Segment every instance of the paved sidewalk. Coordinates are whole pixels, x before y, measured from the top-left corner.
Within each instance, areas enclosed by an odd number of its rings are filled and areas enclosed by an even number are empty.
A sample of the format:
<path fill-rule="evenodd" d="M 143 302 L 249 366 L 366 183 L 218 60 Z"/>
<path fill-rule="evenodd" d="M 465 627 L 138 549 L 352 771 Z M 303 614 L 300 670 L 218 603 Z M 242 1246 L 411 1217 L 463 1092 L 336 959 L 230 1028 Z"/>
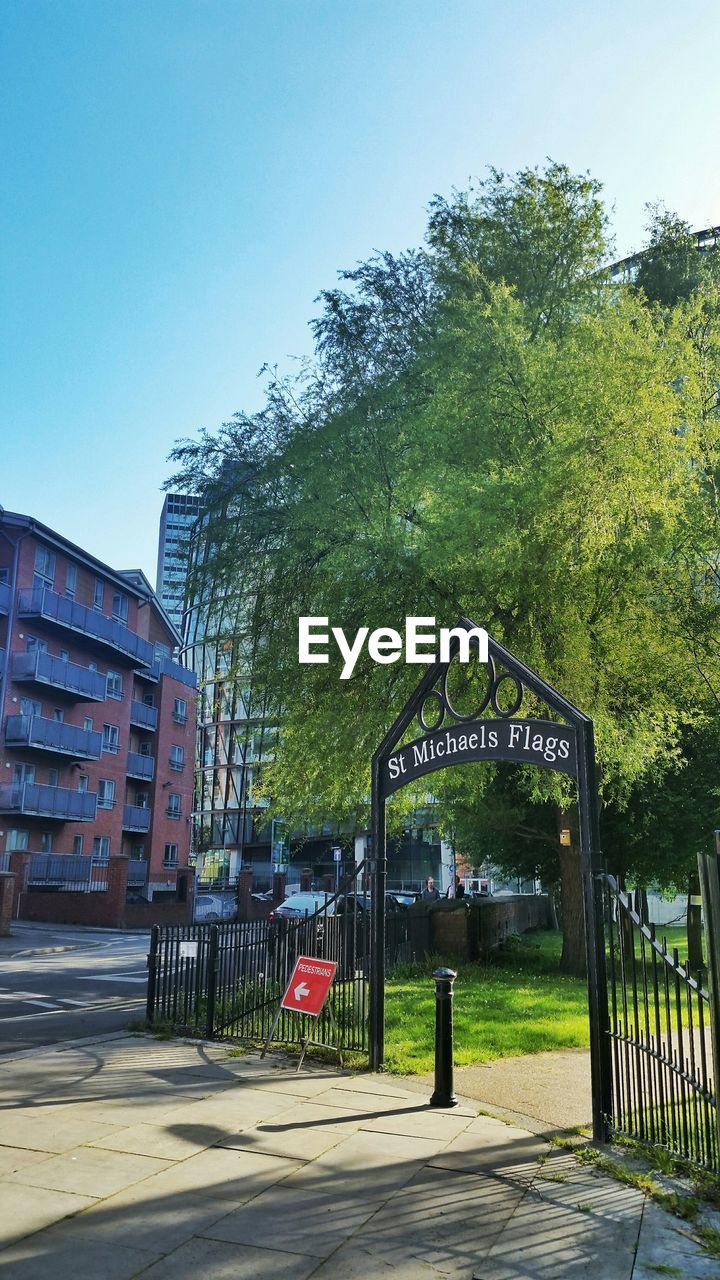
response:
<path fill-rule="evenodd" d="M 4 1062 L 0 1086 L 0 1271 L 9 1280 L 171 1280 L 305 1280 L 436 1280 L 443 1276 L 466 1280 L 632 1280 L 675 1274 L 693 1280 L 720 1275 L 720 1265 L 702 1254 L 686 1225 L 645 1204 L 642 1193 L 588 1169 L 526 1130 L 478 1114 L 474 1104 L 442 1112 L 428 1108 L 426 1098 L 385 1076 L 357 1075 L 314 1066 L 295 1075 L 293 1063 L 284 1058 L 230 1057 L 222 1046 L 121 1036 L 23 1054 Z"/>
<path fill-rule="evenodd" d="M 488 1106 L 501 1118 L 522 1124 L 536 1132 L 553 1132 L 575 1128 L 592 1128 L 592 1115 L 589 1049 L 570 1049 L 497 1059 L 490 1062 L 455 1068 L 455 1088 L 465 1096 Z M 432 1088 L 433 1077 L 431 1073 L 418 1078 L 425 1088 Z"/>

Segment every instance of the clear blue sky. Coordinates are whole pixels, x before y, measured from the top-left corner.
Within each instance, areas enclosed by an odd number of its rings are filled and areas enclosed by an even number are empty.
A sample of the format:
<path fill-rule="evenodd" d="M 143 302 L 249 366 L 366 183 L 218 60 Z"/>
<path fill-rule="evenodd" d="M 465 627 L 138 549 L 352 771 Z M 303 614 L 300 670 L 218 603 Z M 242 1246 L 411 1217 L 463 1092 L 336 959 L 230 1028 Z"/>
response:
<path fill-rule="evenodd" d="M 265 361 L 287 368 L 310 349 L 309 321 L 318 291 L 375 249 L 401 249 L 422 239 L 427 201 L 495 165 L 511 171 L 552 157 L 600 178 L 613 209 L 618 255 L 642 242 L 645 202 L 660 198 L 695 226 L 720 223 L 720 170 L 718 166 L 720 7 L 715 3 L 637 0 L 589 5 L 575 0 L 80 0 L 2 0 L 0 11 L 2 330 L 0 334 L 0 503 L 35 515 L 117 567 L 140 566 L 154 579 L 158 520 L 172 442 L 260 404 L 258 370 Z"/>

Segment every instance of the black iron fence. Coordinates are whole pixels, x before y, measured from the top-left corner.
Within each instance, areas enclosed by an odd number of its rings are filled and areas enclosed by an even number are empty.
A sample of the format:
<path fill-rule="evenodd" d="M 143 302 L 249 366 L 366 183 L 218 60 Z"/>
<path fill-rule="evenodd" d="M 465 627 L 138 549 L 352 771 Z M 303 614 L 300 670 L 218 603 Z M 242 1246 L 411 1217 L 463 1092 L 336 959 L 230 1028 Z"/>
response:
<path fill-rule="evenodd" d="M 367 1051 L 367 986 L 370 942 L 369 911 L 360 905 L 353 891 L 360 868 L 315 912 L 304 917 L 152 928 L 147 1005 L 148 1023 L 169 1022 L 176 1028 L 208 1038 L 230 1038 L 261 1042 L 268 1034 L 297 957 L 303 955 L 335 961 L 338 967 L 329 1000 L 346 1049 Z M 276 1041 L 298 1043 L 306 1032 L 296 1015 L 284 1012 L 276 1030 Z M 330 1045 L 335 1040 L 329 1017 L 321 1016 L 312 1037 Z"/>
<path fill-rule="evenodd" d="M 679 959 L 678 948 L 669 948 L 665 938 L 657 938 L 655 927 L 644 922 L 612 876 L 605 876 L 605 917 L 608 964 L 609 1033 L 612 1050 L 612 1113 L 609 1118 L 610 1130 L 661 1147 L 702 1166 L 717 1171 L 719 1158 L 717 1102 L 713 1065 L 710 1000 L 706 970 L 693 974 Z M 706 912 L 706 933 L 711 932 Z"/>
<path fill-rule="evenodd" d="M 362 864 L 315 913 L 296 919 L 279 917 L 264 920 L 153 928 L 151 938 L 147 1008 L 148 1024 L 170 1023 L 179 1030 L 209 1038 L 228 1038 L 259 1042 L 267 1037 L 296 959 L 303 955 L 335 961 L 337 969 L 329 1000 L 345 1049 L 368 1052 L 368 985 L 370 966 L 370 898 L 356 888 L 362 883 Z M 428 915 L 388 910 L 386 921 L 386 966 L 409 962 L 428 953 L 430 937 Z M 293 1013 L 282 1013 L 274 1039 L 289 1044 L 297 1044 L 306 1033 Z M 329 1018 L 321 1017 L 312 1038 L 333 1044 L 334 1032 Z"/>

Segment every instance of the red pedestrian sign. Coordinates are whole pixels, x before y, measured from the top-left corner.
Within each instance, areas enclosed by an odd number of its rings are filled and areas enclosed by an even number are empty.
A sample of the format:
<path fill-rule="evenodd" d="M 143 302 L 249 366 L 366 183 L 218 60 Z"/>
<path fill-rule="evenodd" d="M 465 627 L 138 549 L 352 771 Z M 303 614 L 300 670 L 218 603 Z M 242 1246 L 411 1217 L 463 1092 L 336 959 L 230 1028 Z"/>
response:
<path fill-rule="evenodd" d="M 325 1004 L 337 967 L 337 963 L 309 957 L 301 956 L 297 960 L 281 1001 L 281 1008 L 317 1017 Z"/>

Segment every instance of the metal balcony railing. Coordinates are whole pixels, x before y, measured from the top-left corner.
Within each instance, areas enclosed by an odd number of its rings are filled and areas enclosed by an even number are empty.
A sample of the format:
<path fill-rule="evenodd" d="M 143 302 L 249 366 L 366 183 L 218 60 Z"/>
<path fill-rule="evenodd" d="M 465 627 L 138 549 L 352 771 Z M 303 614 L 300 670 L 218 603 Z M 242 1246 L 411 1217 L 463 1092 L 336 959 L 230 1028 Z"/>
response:
<path fill-rule="evenodd" d="M 150 730 L 154 730 L 157 728 L 158 714 L 157 708 L 133 700 L 131 704 L 130 721 L 132 725 Z"/>
<path fill-rule="evenodd" d="M 154 773 L 154 757 L 135 752 L 128 752 L 127 768 L 126 772 L 128 776 L 134 777 L 144 780 L 152 780 Z"/>
<path fill-rule="evenodd" d="M 123 830 L 146 832 L 150 829 L 151 815 L 151 811 L 149 807 L 136 806 L 127 804 L 123 808 Z"/>
<path fill-rule="evenodd" d="M 19 593 L 18 614 L 22 617 L 38 617 L 81 634 L 142 665 L 151 665 L 154 658 L 153 646 L 122 623 L 99 612 L 60 595 L 47 587 L 35 587 Z"/>
<path fill-rule="evenodd" d="M 14 680 L 46 685 L 75 694 L 82 700 L 104 701 L 106 696 L 106 677 L 81 665 L 36 650 L 30 653 L 16 653 L 12 655 L 11 675 Z"/>
<path fill-rule="evenodd" d="M 156 682 L 164 675 L 174 679 L 193 689 L 197 688 L 197 675 L 183 666 L 169 658 L 165 657 L 154 661 L 150 667 L 140 670 L 137 674 L 142 678 Z"/>
<path fill-rule="evenodd" d="M 7 717 L 5 732 L 6 746 L 15 747 L 33 748 L 85 759 L 100 759 L 102 744 L 102 734 L 59 721 L 52 720 L 39 716 L 12 715 Z"/>
<path fill-rule="evenodd" d="M 9 614 L 11 605 L 12 597 L 10 586 L 6 583 L 0 581 L 0 615 L 5 615 Z"/>
<path fill-rule="evenodd" d="M 96 818 L 97 802 L 97 793 L 73 791 L 69 789 L 26 782 L 0 784 L 0 813 L 14 813 L 76 821 L 92 821 Z"/>
<path fill-rule="evenodd" d="M 43 888 L 67 892 L 102 892 L 108 889 L 108 875 L 107 862 L 98 861 L 91 855 L 74 855 L 32 854 L 28 878 L 28 885 L 36 889 Z"/>

